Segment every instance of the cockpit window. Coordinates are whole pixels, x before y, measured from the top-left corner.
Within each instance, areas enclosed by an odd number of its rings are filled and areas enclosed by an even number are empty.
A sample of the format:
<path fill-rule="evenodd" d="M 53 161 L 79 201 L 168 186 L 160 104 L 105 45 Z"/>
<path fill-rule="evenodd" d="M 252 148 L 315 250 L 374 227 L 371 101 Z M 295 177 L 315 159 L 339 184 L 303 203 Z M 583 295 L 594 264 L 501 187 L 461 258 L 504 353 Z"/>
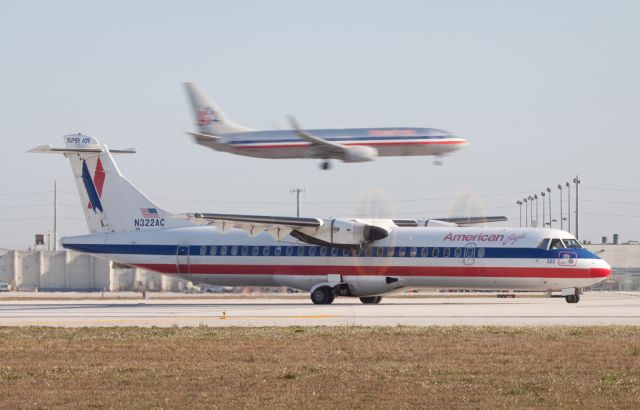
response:
<path fill-rule="evenodd" d="M 548 238 L 544 238 L 538 246 L 539 249 L 547 250 L 549 246 L 550 239 Z"/>
<path fill-rule="evenodd" d="M 563 243 L 560 239 L 553 239 L 551 240 L 550 249 L 561 249 L 565 248 L 564 244 Z"/>
<path fill-rule="evenodd" d="M 563 239 L 564 245 L 565 243 L 566 248 L 570 248 L 581 249 L 582 247 L 582 245 L 575 239 Z"/>

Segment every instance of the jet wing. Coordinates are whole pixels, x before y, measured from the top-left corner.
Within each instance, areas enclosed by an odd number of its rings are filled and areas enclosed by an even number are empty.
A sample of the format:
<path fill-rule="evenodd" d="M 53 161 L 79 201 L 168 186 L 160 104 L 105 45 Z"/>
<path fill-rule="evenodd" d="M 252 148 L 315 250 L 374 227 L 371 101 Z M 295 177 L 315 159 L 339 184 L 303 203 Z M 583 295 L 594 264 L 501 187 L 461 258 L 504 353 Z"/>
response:
<path fill-rule="evenodd" d="M 245 215 L 233 214 L 199 213 L 189 213 L 186 217 L 197 222 L 204 222 L 214 225 L 222 232 L 226 232 L 233 228 L 240 228 L 252 237 L 258 235 L 260 232 L 265 231 L 272 235 L 275 239 L 281 240 L 292 231 L 304 228 L 320 228 L 323 224 L 322 220 L 314 218 Z"/>
<path fill-rule="evenodd" d="M 310 143 L 324 148 L 325 149 L 330 152 L 340 154 L 344 152 L 350 148 L 338 143 L 336 143 L 317 137 L 306 131 L 302 129 L 295 118 L 290 116 L 289 119 L 292 127 L 301 138 Z"/>

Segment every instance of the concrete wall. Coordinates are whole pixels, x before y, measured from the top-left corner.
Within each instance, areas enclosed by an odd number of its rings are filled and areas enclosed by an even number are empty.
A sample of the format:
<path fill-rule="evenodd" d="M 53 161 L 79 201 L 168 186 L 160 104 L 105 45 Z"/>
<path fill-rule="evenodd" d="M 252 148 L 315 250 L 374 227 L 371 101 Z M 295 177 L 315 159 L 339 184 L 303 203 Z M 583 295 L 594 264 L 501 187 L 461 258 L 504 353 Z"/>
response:
<path fill-rule="evenodd" d="M 190 282 L 160 274 L 136 268 L 114 268 L 110 261 L 88 255 L 65 250 L 56 252 L 40 250 L 17 251 L 11 250 L 0 250 L 0 282 L 10 283 L 15 289 L 29 291 L 33 290 L 82 291 L 124 291 L 133 290 L 140 291 L 144 289 L 152 291 L 182 291 L 191 286 Z"/>

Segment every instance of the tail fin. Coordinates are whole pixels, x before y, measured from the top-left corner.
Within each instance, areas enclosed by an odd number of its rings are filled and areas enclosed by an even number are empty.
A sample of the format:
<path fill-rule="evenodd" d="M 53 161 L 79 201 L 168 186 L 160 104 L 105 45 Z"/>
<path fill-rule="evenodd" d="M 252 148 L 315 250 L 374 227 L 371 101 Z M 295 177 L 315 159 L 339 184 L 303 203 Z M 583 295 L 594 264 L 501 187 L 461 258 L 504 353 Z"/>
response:
<path fill-rule="evenodd" d="M 137 230 L 158 229 L 185 225 L 184 221 L 172 219 L 170 213 L 158 207 L 135 187 L 122 175 L 111 154 L 130 153 L 136 153 L 134 149 L 120 150 L 109 150 L 106 145 L 102 145 L 94 138 L 79 134 L 64 136 L 66 148 L 53 148 L 49 146 L 41 146 L 28 151 L 36 153 L 60 153 L 69 159 L 76 182 L 87 224 L 91 233 L 100 233 Z"/>
<path fill-rule="evenodd" d="M 205 93 L 192 83 L 186 81 L 185 86 L 194 114 L 196 124 L 200 133 L 216 136 L 233 133 L 253 131 L 253 129 L 237 124 L 231 120 L 207 97 Z"/>

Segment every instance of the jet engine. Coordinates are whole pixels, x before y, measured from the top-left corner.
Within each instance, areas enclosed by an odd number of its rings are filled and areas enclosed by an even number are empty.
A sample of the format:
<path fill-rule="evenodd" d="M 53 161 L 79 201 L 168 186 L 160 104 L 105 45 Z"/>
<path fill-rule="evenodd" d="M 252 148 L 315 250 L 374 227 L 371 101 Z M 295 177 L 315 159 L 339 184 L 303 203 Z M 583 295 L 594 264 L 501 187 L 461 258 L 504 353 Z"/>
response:
<path fill-rule="evenodd" d="M 375 148 L 364 146 L 353 146 L 344 152 L 344 156 L 340 159 L 347 163 L 364 162 L 374 160 L 378 156 L 378 152 Z"/>

